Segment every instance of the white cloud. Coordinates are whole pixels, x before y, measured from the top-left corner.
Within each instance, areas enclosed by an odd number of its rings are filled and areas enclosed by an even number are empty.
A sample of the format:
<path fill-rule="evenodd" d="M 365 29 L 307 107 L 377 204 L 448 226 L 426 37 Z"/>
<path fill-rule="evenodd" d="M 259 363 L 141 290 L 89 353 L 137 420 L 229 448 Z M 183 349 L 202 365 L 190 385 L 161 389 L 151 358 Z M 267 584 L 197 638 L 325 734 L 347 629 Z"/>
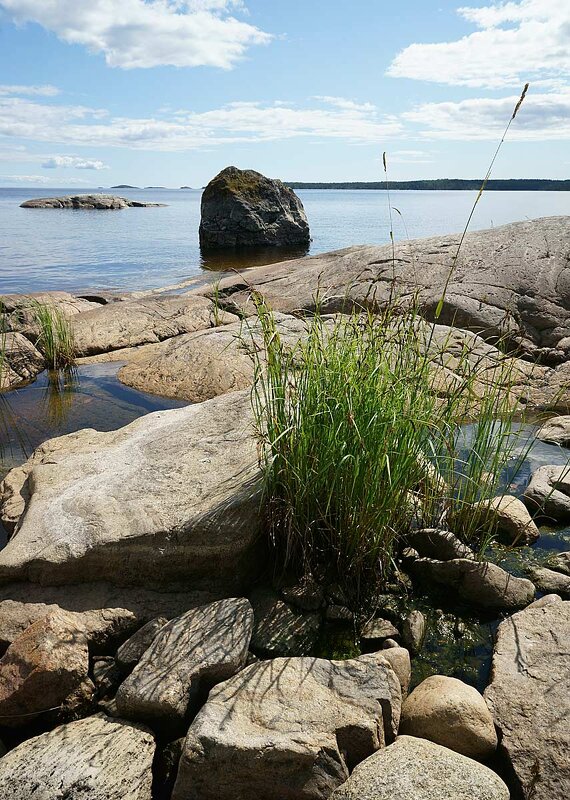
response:
<path fill-rule="evenodd" d="M 78 169 L 93 170 L 109 169 L 102 161 L 94 159 L 89 159 L 73 156 L 62 156 L 58 155 L 49 157 L 42 162 L 41 166 L 45 169 L 66 168 L 70 167 Z"/>
<path fill-rule="evenodd" d="M 462 7 L 457 11 L 465 20 L 478 26 L 478 30 L 456 41 L 426 44 L 412 44 L 397 55 L 387 71 L 388 76 L 438 82 L 444 84 L 496 88 L 521 85 L 528 80 L 538 79 L 544 85 L 559 86 L 570 78 L 570 3 L 566 0 L 521 0 L 517 2 L 495 3 L 480 7 Z"/>
<path fill-rule="evenodd" d="M 153 67 L 163 65 L 182 67 L 211 66 L 229 69 L 242 59 L 249 47 L 268 43 L 272 36 L 249 23 L 241 21 L 231 15 L 232 10 L 243 11 L 243 3 L 232 0 L 0 0 L 0 6 L 6 10 L 16 23 L 34 22 L 53 32 L 64 42 L 86 46 L 90 52 L 104 54 L 107 65 L 125 69 Z"/>
<path fill-rule="evenodd" d="M 53 186 L 67 186 L 84 185 L 88 183 L 87 181 L 76 178 L 68 178 L 63 181 L 47 177 L 43 175 L 35 175 L 0 175 L 0 185 L 11 184 L 39 184 Z"/>
<path fill-rule="evenodd" d="M 451 140 L 498 140 L 510 118 L 518 98 L 518 94 L 507 97 L 499 98 L 476 98 L 455 102 L 428 103 L 420 105 L 415 109 L 402 115 L 403 120 L 421 126 L 420 134 L 427 138 Z M 565 140 L 570 138 L 570 88 L 564 91 L 534 94 L 529 92 L 509 132 L 509 139 L 522 141 L 545 140 Z"/>
<path fill-rule="evenodd" d="M 400 164 L 416 164 L 433 163 L 434 160 L 432 155 L 428 152 L 423 150 L 396 150 L 387 152 L 387 158 L 388 166 L 393 163 Z"/>
<path fill-rule="evenodd" d="M 331 105 L 344 110 L 368 112 L 373 111 L 375 107 L 369 103 L 360 104 L 345 98 L 334 96 L 322 96 L 318 95 L 312 98 L 327 105 Z"/>
<path fill-rule="evenodd" d="M 57 87 L 50 85 L 0 85 L 0 96 L 13 95 L 28 95 L 49 97 L 58 95 L 60 91 Z"/>
<path fill-rule="evenodd" d="M 219 109 L 198 113 L 187 111 L 174 111 L 170 117 L 150 118 L 107 117 L 105 110 L 76 106 L 46 104 L 22 98 L 0 96 L 0 136 L 20 138 L 75 146 L 118 147 L 160 151 L 181 151 L 204 148 L 231 143 L 273 141 L 303 137 L 342 139 L 352 142 L 381 142 L 388 137 L 402 134 L 402 125 L 395 116 L 383 117 L 374 106 L 367 104 L 358 108 L 340 107 L 338 101 L 326 107 L 285 106 L 281 104 L 233 103 Z"/>

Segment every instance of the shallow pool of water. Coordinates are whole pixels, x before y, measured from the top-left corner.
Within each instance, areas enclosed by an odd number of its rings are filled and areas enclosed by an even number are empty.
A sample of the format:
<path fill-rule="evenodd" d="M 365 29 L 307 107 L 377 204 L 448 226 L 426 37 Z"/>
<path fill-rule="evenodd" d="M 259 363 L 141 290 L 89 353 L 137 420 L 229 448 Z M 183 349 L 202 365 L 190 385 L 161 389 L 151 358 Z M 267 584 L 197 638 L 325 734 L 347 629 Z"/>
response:
<path fill-rule="evenodd" d="M 86 428 L 93 428 L 100 431 L 115 430 L 150 412 L 184 406 L 185 402 L 158 397 L 124 386 L 116 376 L 122 362 L 107 362 L 79 366 L 72 371 L 60 372 L 45 371 L 38 376 L 37 380 L 19 389 L 0 395 L 0 480 L 13 467 L 23 463 L 36 447 L 48 439 Z M 0 547 L 5 543 L 0 529 Z"/>

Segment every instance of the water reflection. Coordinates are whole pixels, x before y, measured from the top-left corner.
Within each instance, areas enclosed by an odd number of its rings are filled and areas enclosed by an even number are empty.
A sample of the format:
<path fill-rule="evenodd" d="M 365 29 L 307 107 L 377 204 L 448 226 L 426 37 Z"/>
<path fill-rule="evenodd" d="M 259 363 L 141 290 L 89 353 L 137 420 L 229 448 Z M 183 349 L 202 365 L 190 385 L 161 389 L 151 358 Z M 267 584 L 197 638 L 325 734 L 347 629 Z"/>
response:
<path fill-rule="evenodd" d="M 217 272 L 232 271 L 237 271 L 251 267 L 261 266 L 304 257 L 309 253 L 310 245 L 298 247 L 270 247 L 248 248 L 225 248 L 221 250 L 200 249 L 200 266 L 204 269 Z"/>
<path fill-rule="evenodd" d="M 126 387 L 118 381 L 116 374 L 122 362 L 84 365 L 63 371 L 44 371 L 35 381 L 20 389 L 0 394 L 1 409 L 0 424 L 0 479 L 13 467 L 23 462 L 35 448 L 47 439 L 87 428 L 103 431 L 114 430 L 149 412 L 183 406 L 187 403 L 158 397 Z"/>

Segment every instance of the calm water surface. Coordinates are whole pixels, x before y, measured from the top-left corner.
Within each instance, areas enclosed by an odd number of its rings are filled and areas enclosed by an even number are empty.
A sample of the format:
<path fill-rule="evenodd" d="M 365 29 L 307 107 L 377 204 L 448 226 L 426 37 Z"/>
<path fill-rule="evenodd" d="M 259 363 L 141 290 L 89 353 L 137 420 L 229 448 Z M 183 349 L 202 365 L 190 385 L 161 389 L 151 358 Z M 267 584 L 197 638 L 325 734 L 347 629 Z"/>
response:
<path fill-rule="evenodd" d="M 54 189 L 0 189 L 0 292 L 21 292 L 54 289 L 73 291 L 89 289 L 114 289 L 133 290 L 170 285 L 207 274 L 207 270 L 222 270 L 265 263 L 306 254 L 304 252 L 267 250 L 243 255 L 227 254 L 214 258 L 203 258 L 198 242 L 201 190 L 114 190 L 116 194 L 136 199 L 167 203 L 167 208 L 129 209 L 114 211 L 84 211 L 18 208 L 20 203 L 33 197 L 80 193 L 76 189 Z M 386 192 L 375 190 L 299 190 L 309 219 L 313 239 L 309 252 L 315 254 L 358 244 L 382 244 L 389 241 L 389 212 Z M 395 237 L 402 239 L 457 232 L 463 228 L 475 196 L 472 191 L 393 191 L 390 202 L 401 213 L 393 212 Z M 490 192 L 484 195 L 473 220 L 472 229 L 495 226 L 518 220 L 570 213 L 570 192 Z"/>

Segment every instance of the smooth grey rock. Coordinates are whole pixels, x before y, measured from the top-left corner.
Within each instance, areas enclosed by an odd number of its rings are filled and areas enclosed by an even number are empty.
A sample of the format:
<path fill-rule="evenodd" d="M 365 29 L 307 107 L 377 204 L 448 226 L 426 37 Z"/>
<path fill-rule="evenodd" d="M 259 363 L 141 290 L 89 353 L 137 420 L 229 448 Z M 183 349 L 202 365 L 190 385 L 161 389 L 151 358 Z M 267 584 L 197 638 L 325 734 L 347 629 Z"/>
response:
<path fill-rule="evenodd" d="M 570 415 L 562 415 L 550 419 L 544 423 L 536 433 L 536 438 L 547 443 L 556 444 L 563 447 L 570 447 Z"/>
<path fill-rule="evenodd" d="M 15 639 L 0 661 L 0 726 L 11 727 L 21 727 L 30 723 L 36 716 L 50 712 L 61 706 L 76 693 L 89 697 L 93 690 L 93 686 L 88 679 L 89 659 L 87 642 L 81 628 L 77 627 L 71 614 L 61 611 L 55 611 L 34 623 Z"/>
<path fill-rule="evenodd" d="M 450 269 L 454 266 L 439 323 L 476 332 L 492 343 L 499 336 L 505 336 L 528 355 L 541 356 L 543 363 L 559 364 L 567 359 L 570 352 L 570 267 L 567 261 L 570 215 L 531 220 L 468 233 L 464 240 L 459 258 L 454 265 L 460 235 L 438 236 L 418 240 L 396 242 L 394 254 L 391 245 L 351 247 L 334 252 L 248 270 L 247 281 L 240 275 L 222 279 L 217 290 L 241 312 L 251 313 L 250 290 L 258 290 L 273 309 L 286 313 L 313 309 L 317 292 L 322 311 L 326 313 L 354 307 L 380 307 L 390 299 L 394 274 L 400 294 L 405 295 L 407 288 L 415 299 L 419 292 L 419 304 L 427 318 L 433 317 Z M 550 402 L 562 410 L 570 401 L 567 387 L 564 396 L 551 395 Z"/>
<path fill-rule="evenodd" d="M 380 642 L 385 639 L 399 637 L 400 633 L 398 629 L 388 620 L 380 618 L 373 618 L 365 623 L 361 630 L 360 635 L 361 641 L 369 644 L 373 642 Z"/>
<path fill-rule="evenodd" d="M 562 598 L 556 594 L 547 594 L 536 600 L 532 603 L 526 608 L 540 608 L 544 607 L 553 603 L 561 602 Z"/>
<path fill-rule="evenodd" d="M 185 720 L 187 714 L 195 711 L 200 690 L 204 693 L 214 685 L 231 677 L 245 665 L 253 624 L 253 610 L 246 599 L 228 599 L 191 610 L 163 626 L 130 675 L 119 688 L 116 697 L 117 710 L 126 718 L 174 728 Z"/>
<path fill-rule="evenodd" d="M 529 580 L 515 577 L 493 563 L 459 559 L 444 561 L 422 558 L 411 563 L 409 568 L 413 575 L 421 580 L 426 579 L 446 586 L 455 591 L 465 600 L 486 608 L 498 610 L 520 608 L 527 605 L 534 599 L 535 587 Z"/>
<path fill-rule="evenodd" d="M 523 500 L 533 516 L 546 521 L 563 523 L 570 521 L 570 470 L 567 466 L 562 467 L 551 465 L 545 465 L 538 468 L 533 474 L 530 482 L 523 495 Z"/>
<path fill-rule="evenodd" d="M 90 195 L 79 195 L 32 199 L 19 204 L 21 208 L 37 208 L 70 209 L 107 210 L 122 209 L 132 207 L 164 207 L 165 204 L 139 201 L 129 199 L 110 195 L 98 194 Z"/>
<path fill-rule="evenodd" d="M 533 606 L 515 614 L 501 623 L 497 632 L 492 664 L 491 681 L 484 694 L 500 734 L 499 750 L 513 773 L 514 798 L 532 797 L 532 800 L 567 800 L 570 786 L 570 725 L 570 693 L 568 659 L 570 636 L 570 602 L 558 601 L 541 607 Z"/>
<path fill-rule="evenodd" d="M 570 599 L 570 576 L 564 574 L 559 572 L 542 567 L 536 567 L 529 570 L 529 575 L 536 587 L 542 592 L 560 595 L 566 599 Z"/>
<path fill-rule="evenodd" d="M 388 661 L 398 678 L 400 683 L 403 698 L 407 697 L 411 679 L 411 662 L 409 650 L 401 646 L 396 642 L 390 639 L 385 641 L 379 654 Z"/>
<path fill-rule="evenodd" d="M 34 306 L 38 304 L 54 308 L 63 313 L 65 317 L 69 318 L 81 312 L 97 308 L 104 303 L 103 298 L 96 302 L 83 297 L 79 297 L 63 291 L 48 291 L 44 292 L 34 292 L 26 294 L 8 294 L 0 295 L 0 305 L 3 309 L 5 317 L 4 319 L 7 331 L 16 332 L 28 331 L 33 327 L 35 320 Z"/>
<path fill-rule="evenodd" d="M 134 667 L 151 644 L 158 633 L 161 629 L 168 621 L 165 617 L 157 617 L 144 625 L 138 630 L 125 642 L 120 646 L 117 652 L 117 662 L 120 667 L 124 669 L 128 669 Z"/>
<path fill-rule="evenodd" d="M 448 560 L 458 558 L 474 558 L 473 550 L 461 542 L 451 531 L 435 528 L 413 531 L 406 535 L 406 541 L 420 556 L 442 560 Z"/>
<path fill-rule="evenodd" d="M 405 645 L 413 654 L 417 654 L 421 650 L 426 631 L 427 622 L 421 611 L 417 610 L 413 610 L 405 619 L 402 628 L 402 638 Z"/>
<path fill-rule="evenodd" d="M 260 323 L 256 320 L 239 321 L 233 315 L 223 312 L 227 324 L 183 335 L 161 343 L 148 354 L 142 353 L 119 370 L 118 377 L 123 383 L 141 390 L 195 402 L 201 402 L 216 396 L 249 387 L 253 383 L 254 363 L 250 350 L 260 351 L 263 346 Z M 307 320 L 276 313 L 275 320 L 283 344 L 292 348 L 307 335 Z"/>
<path fill-rule="evenodd" d="M 176 589 L 234 592 L 255 575 L 262 556 L 259 468 L 249 392 L 221 397 L 199 405 L 149 414 L 116 431 L 98 432 L 87 429 L 43 443 L 25 464 L 11 471 L 0 488 L 3 498 L 2 519 L 17 530 L 0 554 L 0 584 L 19 580 L 55 584 L 103 581 L 172 591 Z"/>
<path fill-rule="evenodd" d="M 76 356 L 81 357 L 160 342 L 180 335 L 211 328 L 218 324 L 236 321 L 236 316 L 222 312 L 216 315 L 213 303 L 202 297 L 186 295 L 169 295 L 165 296 L 150 296 L 106 304 L 73 316 L 71 320 Z"/>
<path fill-rule="evenodd" d="M 231 166 L 221 171 L 204 189 L 201 202 L 201 219 L 199 231 L 200 244 L 203 249 L 217 248 L 263 246 L 307 246 L 310 241 L 309 225 L 302 203 L 293 190 L 284 185 L 281 181 L 270 179 L 252 170 L 241 170 Z"/>
<path fill-rule="evenodd" d="M 481 694 L 474 688 L 455 678 L 439 675 L 434 675 L 427 678 L 412 691 L 403 704 L 399 733 L 426 739 L 474 759 L 483 760 L 493 754 L 497 747 L 497 738 L 492 716 Z"/>
<path fill-rule="evenodd" d="M 5 800 L 78 800 L 151 800 L 152 764 L 155 747 L 152 734 L 143 728 L 123 721 L 98 715 L 57 727 L 49 732 L 23 742 L 0 759 L 0 796 Z"/>
<path fill-rule="evenodd" d="M 492 530 L 496 531 L 500 540 L 509 545 L 518 546 L 531 544 L 538 540 L 540 534 L 536 525 L 522 501 L 512 495 L 503 495 L 475 504 L 472 508 L 472 513 L 479 518 L 479 524 L 484 530 L 487 525 Z"/>
<path fill-rule="evenodd" d="M 320 614 L 312 612 L 296 612 L 282 600 L 273 590 L 260 588 L 256 590 L 249 596 L 253 607 L 255 620 L 251 643 L 253 650 L 269 656 L 301 656 L 308 655 L 312 652 L 320 626 Z"/>
<path fill-rule="evenodd" d="M 395 743 L 371 756 L 356 768 L 349 779 L 331 795 L 331 800 L 509 800 L 509 790 L 502 780 L 491 770 L 475 761 L 427 740 L 406 736 L 399 736 Z"/>
<path fill-rule="evenodd" d="M 398 679 L 388 663 L 379 653 L 345 661 L 332 661 L 310 658 L 281 658 L 254 664 L 214 689 L 188 731 L 172 800 L 252 800 L 325 800 L 333 789 L 342 783 L 356 764 L 396 737 L 402 693 Z"/>

